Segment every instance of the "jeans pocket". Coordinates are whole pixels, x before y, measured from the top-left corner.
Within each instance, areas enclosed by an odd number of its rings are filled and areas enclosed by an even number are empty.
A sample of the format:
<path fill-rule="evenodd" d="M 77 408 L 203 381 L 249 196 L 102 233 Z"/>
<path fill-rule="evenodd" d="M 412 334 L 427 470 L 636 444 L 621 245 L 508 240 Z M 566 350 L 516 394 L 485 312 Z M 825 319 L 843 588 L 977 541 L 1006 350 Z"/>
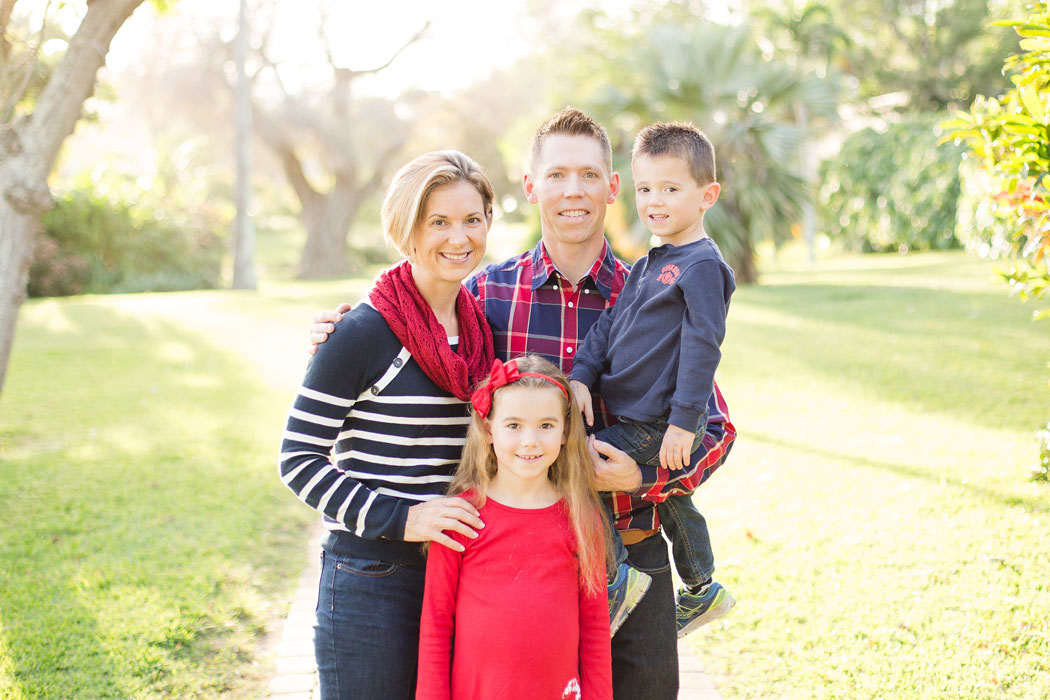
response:
<path fill-rule="evenodd" d="M 348 556 L 338 556 L 336 562 L 336 570 L 359 576 L 376 578 L 390 575 L 398 569 L 398 563 Z"/>

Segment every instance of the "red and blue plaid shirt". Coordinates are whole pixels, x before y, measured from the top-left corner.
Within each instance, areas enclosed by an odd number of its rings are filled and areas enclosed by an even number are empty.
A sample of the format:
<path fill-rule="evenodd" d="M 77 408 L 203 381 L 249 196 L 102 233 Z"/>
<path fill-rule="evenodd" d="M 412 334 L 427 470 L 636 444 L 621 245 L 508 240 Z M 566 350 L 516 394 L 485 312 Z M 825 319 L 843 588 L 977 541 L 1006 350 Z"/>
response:
<path fill-rule="evenodd" d="M 481 270 L 464 283 L 481 302 L 493 333 L 496 356 L 504 361 L 528 353 L 540 354 L 569 375 L 580 343 L 605 308 L 614 304 L 627 278 L 629 267 L 614 257 L 607 242 L 591 269 L 577 286 L 558 272 L 541 241 L 533 250 Z M 716 384 L 709 405 L 709 421 L 703 444 L 706 450 L 694 453 L 692 462 L 684 471 L 641 465 L 642 485 L 632 494 L 618 492 L 606 494 L 615 515 L 617 529 L 654 529 L 660 525 L 655 504 L 674 494 L 690 493 L 707 479 L 724 461 L 736 436 L 735 428 L 729 419 L 727 406 Z M 595 424 L 609 420 L 598 411 Z"/>

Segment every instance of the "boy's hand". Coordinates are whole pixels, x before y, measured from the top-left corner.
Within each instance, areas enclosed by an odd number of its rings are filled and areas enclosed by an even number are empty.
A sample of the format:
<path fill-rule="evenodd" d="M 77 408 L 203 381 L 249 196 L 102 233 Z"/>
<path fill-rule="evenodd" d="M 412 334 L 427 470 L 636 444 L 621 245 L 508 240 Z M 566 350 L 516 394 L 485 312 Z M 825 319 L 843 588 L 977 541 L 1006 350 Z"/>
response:
<path fill-rule="evenodd" d="M 592 396 L 589 388 L 584 383 L 574 380 L 570 380 L 570 387 L 579 410 L 582 412 L 587 426 L 593 426 L 593 415 Z"/>
<path fill-rule="evenodd" d="M 316 353 L 318 344 L 326 342 L 328 335 L 333 332 L 335 328 L 334 324 L 342 319 L 342 314 L 347 312 L 353 308 L 351 304 L 344 303 L 339 305 L 335 311 L 321 311 L 314 315 L 314 324 L 311 328 L 309 353 L 312 355 Z"/>
<path fill-rule="evenodd" d="M 660 462 L 662 467 L 671 469 L 680 470 L 684 469 L 690 462 L 692 444 L 696 435 L 674 425 L 669 425 L 662 441 L 660 451 Z"/>

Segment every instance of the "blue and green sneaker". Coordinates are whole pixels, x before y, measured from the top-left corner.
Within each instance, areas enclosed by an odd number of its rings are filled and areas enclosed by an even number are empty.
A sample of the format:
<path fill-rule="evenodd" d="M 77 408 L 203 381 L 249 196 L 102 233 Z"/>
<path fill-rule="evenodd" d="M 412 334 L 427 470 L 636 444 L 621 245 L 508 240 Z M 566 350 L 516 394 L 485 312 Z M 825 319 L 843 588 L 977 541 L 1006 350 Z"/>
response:
<path fill-rule="evenodd" d="M 615 579 L 608 587 L 611 635 L 615 635 L 632 610 L 636 607 L 647 591 L 652 581 L 650 576 L 623 563 L 619 565 Z"/>
<path fill-rule="evenodd" d="M 703 593 L 695 594 L 684 588 L 679 591 L 676 613 L 677 636 L 681 638 L 704 625 L 726 615 L 736 603 L 736 599 L 717 582 L 712 582 Z"/>

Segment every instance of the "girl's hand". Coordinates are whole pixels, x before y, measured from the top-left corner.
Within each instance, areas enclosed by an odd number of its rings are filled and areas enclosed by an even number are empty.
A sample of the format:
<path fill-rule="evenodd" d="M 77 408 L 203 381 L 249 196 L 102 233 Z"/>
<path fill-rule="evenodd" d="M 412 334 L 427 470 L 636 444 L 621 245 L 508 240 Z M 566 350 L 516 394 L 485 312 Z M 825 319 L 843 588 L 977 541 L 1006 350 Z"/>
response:
<path fill-rule="evenodd" d="M 587 426 L 593 426 L 593 415 L 592 396 L 589 388 L 584 383 L 574 380 L 570 380 L 570 387 L 579 410 L 582 412 Z"/>
<path fill-rule="evenodd" d="M 478 511 L 465 499 L 457 497 L 444 497 L 426 501 L 410 507 L 405 527 L 404 540 L 412 542 L 432 541 L 443 545 L 455 551 L 464 551 L 464 547 L 443 532 L 447 530 L 458 532 L 470 538 L 477 538 L 477 533 L 473 528 L 484 528 L 484 523 L 480 520 Z"/>
<path fill-rule="evenodd" d="M 334 332 L 335 327 L 334 324 L 341 320 L 343 314 L 351 310 L 352 305 L 346 303 L 342 303 L 333 311 L 321 311 L 314 315 L 314 324 L 311 328 L 309 353 L 312 355 L 316 353 L 318 344 L 326 342 L 328 335 Z"/>
<path fill-rule="evenodd" d="M 662 467 L 677 470 L 683 470 L 690 462 L 692 444 L 696 435 L 674 425 L 669 425 L 662 441 L 660 451 L 660 462 Z"/>

